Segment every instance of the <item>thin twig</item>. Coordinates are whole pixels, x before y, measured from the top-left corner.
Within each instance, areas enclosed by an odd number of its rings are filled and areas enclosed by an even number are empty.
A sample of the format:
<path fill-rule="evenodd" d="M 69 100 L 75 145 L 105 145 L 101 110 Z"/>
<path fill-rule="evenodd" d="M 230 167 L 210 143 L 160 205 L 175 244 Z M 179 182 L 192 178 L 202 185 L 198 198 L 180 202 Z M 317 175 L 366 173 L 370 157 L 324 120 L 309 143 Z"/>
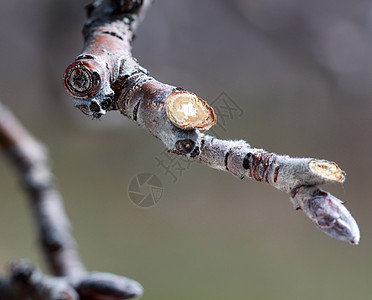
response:
<path fill-rule="evenodd" d="M 75 105 L 85 114 L 98 118 L 110 110 L 117 110 L 148 130 L 163 142 L 169 151 L 182 155 L 214 168 L 227 171 L 240 178 L 251 177 L 258 181 L 267 183 L 289 194 L 296 209 L 302 209 L 318 228 L 336 239 L 347 241 L 352 244 L 359 244 L 359 230 L 355 221 L 339 199 L 319 189 L 318 186 L 327 182 L 343 182 L 346 174 L 333 162 L 308 158 L 292 158 L 267 152 L 261 149 L 252 148 L 245 141 L 225 141 L 201 133 L 211 127 L 216 121 L 212 107 L 192 93 L 157 81 L 149 75 L 147 71 L 139 65 L 131 53 L 131 44 L 139 22 L 152 1 L 148 0 L 96 0 L 88 8 L 88 19 L 83 29 L 85 41 L 83 52 L 77 57 L 76 61 L 67 68 L 64 77 L 65 89 L 75 98 Z"/>
<path fill-rule="evenodd" d="M 53 183 L 53 177 L 48 164 L 48 159 L 45 148 L 28 132 L 9 110 L 0 104 L 0 146 L 18 171 L 22 185 L 28 194 L 39 232 L 39 237 L 48 267 L 54 276 L 46 276 L 27 262 L 19 261 L 9 264 L 7 277 L 0 277 L 0 299 L 15 300 L 33 299 L 38 300 L 92 300 L 107 299 L 118 300 L 139 298 L 142 293 L 142 288 L 140 284 L 125 277 L 104 273 L 87 273 L 82 263 L 75 247 L 75 243 L 70 232 L 70 225 L 63 206 L 63 199 Z"/>
<path fill-rule="evenodd" d="M 70 232 L 70 225 L 63 206 L 62 197 L 55 187 L 53 178 L 49 166 L 45 148 L 34 138 L 30 135 L 27 131 L 18 121 L 9 110 L 0 105 L 0 145 L 18 170 L 22 185 L 29 195 L 30 203 L 34 213 L 39 233 L 39 237 L 48 266 L 52 274 L 59 276 L 79 275 L 85 271 L 75 247 L 75 243 Z"/>

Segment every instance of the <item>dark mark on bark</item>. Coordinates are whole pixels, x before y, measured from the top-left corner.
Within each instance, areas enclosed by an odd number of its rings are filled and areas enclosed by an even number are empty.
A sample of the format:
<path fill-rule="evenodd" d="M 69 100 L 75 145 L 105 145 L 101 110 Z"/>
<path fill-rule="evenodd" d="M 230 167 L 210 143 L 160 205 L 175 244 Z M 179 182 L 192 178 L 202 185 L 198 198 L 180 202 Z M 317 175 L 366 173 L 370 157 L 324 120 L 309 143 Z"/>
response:
<path fill-rule="evenodd" d="M 289 193 L 292 198 L 293 198 L 297 195 L 299 191 L 302 186 L 302 185 L 295 187 L 289 190 L 291 191 Z"/>
<path fill-rule="evenodd" d="M 140 103 L 140 101 L 138 101 L 135 106 L 133 112 L 133 120 L 136 121 L 137 121 L 137 115 Z"/>
<path fill-rule="evenodd" d="M 94 112 L 96 113 L 100 111 L 100 107 L 98 103 L 94 102 L 92 102 L 89 107 L 90 111 Z"/>
<path fill-rule="evenodd" d="M 278 165 L 275 170 L 274 177 L 274 183 L 278 182 L 277 181 L 279 171 L 280 167 Z"/>
<path fill-rule="evenodd" d="M 262 181 L 257 171 L 259 166 L 262 161 L 262 154 L 260 153 L 256 153 L 258 154 L 253 155 L 253 159 L 252 168 L 251 166 L 253 176 L 256 181 L 260 182 Z"/>
<path fill-rule="evenodd" d="M 188 92 L 187 91 L 187 90 L 181 87 L 176 87 L 175 90 L 180 91 Z"/>
<path fill-rule="evenodd" d="M 264 153 L 263 163 L 263 167 L 261 179 L 265 179 L 265 182 L 269 184 L 268 178 L 268 174 L 271 166 L 273 165 L 269 163 L 271 159 L 273 156 L 273 154 L 266 153 L 265 155 Z"/>
<path fill-rule="evenodd" d="M 87 54 L 81 54 L 83 55 L 79 55 L 76 59 L 76 60 L 85 59 L 93 59 L 93 60 L 95 59 L 94 56 Z"/>
<path fill-rule="evenodd" d="M 228 168 L 228 158 L 230 154 L 230 150 L 231 150 L 230 148 L 228 152 L 227 150 L 224 161 L 226 170 L 230 170 Z"/>
<path fill-rule="evenodd" d="M 247 153 L 243 160 L 243 168 L 247 170 L 248 168 L 249 170 L 250 164 L 250 158 L 252 155 L 251 153 Z"/>
<path fill-rule="evenodd" d="M 101 106 L 103 110 L 107 110 L 111 108 L 112 107 L 112 103 L 113 101 L 111 97 L 107 96 L 103 102 L 102 101 Z"/>
<path fill-rule="evenodd" d="M 120 35 L 114 32 L 110 31 L 103 31 L 102 34 L 107 34 L 117 38 L 121 40 L 124 40 Z"/>
<path fill-rule="evenodd" d="M 273 154 L 271 154 L 271 158 L 270 156 L 271 162 L 269 163 L 269 167 L 265 175 L 265 180 L 269 185 L 270 183 L 268 179 L 269 174 L 272 169 L 272 166 L 275 164 L 276 160 L 276 156 Z"/>
<path fill-rule="evenodd" d="M 198 146 L 196 147 L 195 147 L 194 151 L 189 155 L 193 158 L 199 155 L 200 154 L 200 150 Z"/>

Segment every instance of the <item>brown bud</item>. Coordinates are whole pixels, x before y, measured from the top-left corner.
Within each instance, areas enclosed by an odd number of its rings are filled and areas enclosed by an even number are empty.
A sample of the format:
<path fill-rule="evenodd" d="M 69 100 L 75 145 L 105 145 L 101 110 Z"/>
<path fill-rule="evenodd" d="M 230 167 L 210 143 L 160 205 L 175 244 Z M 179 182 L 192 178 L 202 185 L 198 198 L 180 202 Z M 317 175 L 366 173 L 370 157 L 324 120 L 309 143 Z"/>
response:
<path fill-rule="evenodd" d="M 182 129 L 190 130 L 191 129 L 198 129 L 202 132 L 207 130 L 216 123 L 216 115 L 215 115 L 212 107 L 208 105 L 205 101 L 199 98 L 194 94 L 187 92 L 180 91 L 176 91 L 169 95 L 165 101 L 166 112 L 171 122 L 176 126 Z"/>
<path fill-rule="evenodd" d="M 68 66 L 64 74 L 63 81 L 64 86 L 67 92 L 72 96 L 76 98 L 86 98 L 91 97 L 97 93 L 100 89 L 103 75 L 103 72 L 101 66 L 93 60 L 78 60 Z"/>

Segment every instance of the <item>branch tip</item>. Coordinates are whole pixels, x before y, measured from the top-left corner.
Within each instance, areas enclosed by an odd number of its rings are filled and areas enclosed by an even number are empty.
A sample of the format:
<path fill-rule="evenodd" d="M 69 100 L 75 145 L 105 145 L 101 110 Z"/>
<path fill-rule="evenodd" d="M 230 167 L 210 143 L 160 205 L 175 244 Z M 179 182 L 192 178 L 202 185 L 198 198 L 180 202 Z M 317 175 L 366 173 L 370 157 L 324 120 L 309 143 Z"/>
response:
<path fill-rule="evenodd" d="M 320 189 L 315 186 L 302 186 L 293 199 L 294 207 L 300 207 L 305 214 L 313 223 L 316 227 L 328 235 L 338 240 L 345 241 L 353 245 L 358 245 L 360 238 L 360 232 L 356 222 L 350 213 L 343 204 L 343 202 L 329 193 Z"/>

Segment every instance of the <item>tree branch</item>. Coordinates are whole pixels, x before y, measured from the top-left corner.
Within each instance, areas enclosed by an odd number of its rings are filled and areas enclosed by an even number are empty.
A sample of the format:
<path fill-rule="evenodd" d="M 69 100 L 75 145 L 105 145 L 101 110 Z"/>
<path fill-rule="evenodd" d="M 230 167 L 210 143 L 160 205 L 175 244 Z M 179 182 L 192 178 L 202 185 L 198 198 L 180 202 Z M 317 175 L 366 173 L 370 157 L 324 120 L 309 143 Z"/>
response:
<path fill-rule="evenodd" d="M 70 233 L 70 225 L 64 210 L 61 196 L 54 186 L 53 177 L 49 168 L 45 148 L 29 134 L 26 130 L 16 119 L 11 112 L 4 107 L 0 105 L 0 144 L 17 169 L 23 186 L 28 193 L 39 231 L 39 237 L 48 266 L 52 274 L 59 276 L 79 275 L 85 271 L 75 248 L 75 243 Z"/>
<path fill-rule="evenodd" d="M 107 299 L 118 300 L 138 298 L 142 293 L 142 288 L 140 284 L 128 278 L 105 273 L 87 273 L 82 263 L 75 247 L 75 243 L 70 232 L 70 225 L 63 206 L 63 199 L 53 183 L 53 176 L 49 167 L 45 148 L 22 126 L 9 110 L 0 104 L 0 146 L 18 170 L 22 185 L 28 194 L 37 224 L 41 245 L 49 269 L 54 276 L 46 276 L 28 263 L 21 261 L 13 263 L 8 267 L 8 277 L 0 277 L 0 299 L 15 300 L 22 300 L 31 298 L 37 300 L 94 300 Z"/>
<path fill-rule="evenodd" d="M 142 287 L 136 282 L 127 278 L 108 273 L 90 273 L 86 274 L 82 277 L 71 277 L 49 276 L 44 275 L 37 269 L 29 263 L 25 261 L 15 261 L 8 266 L 8 277 L 4 278 L 0 278 L 0 299 L 9 300 L 26 300 L 30 299 L 39 300 L 105 300 L 107 299 L 114 300 L 137 299 L 142 293 Z"/>
<path fill-rule="evenodd" d="M 131 53 L 131 44 L 138 24 L 151 2 L 150 0 L 130 1 L 98 0 L 88 7 L 88 19 L 84 27 L 85 49 L 66 70 L 64 77 L 65 88 L 75 99 L 75 105 L 85 114 L 98 118 L 110 110 L 117 110 L 148 130 L 163 142 L 169 151 L 182 155 L 214 168 L 227 171 L 239 178 L 251 177 L 260 182 L 265 182 L 289 194 L 296 209 L 302 209 L 317 227 L 329 235 L 337 239 L 347 241 L 352 244 L 359 244 L 359 230 L 355 221 L 340 200 L 321 190 L 317 186 L 329 182 L 344 182 L 345 174 L 336 163 L 308 158 L 292 158 L 267 152 L 261 149 L 252 148 L 245 141 L 228 141 L 217 139 L 202 133 L 216 123 L 216 118 L 211 107 L 195 95 L 182 89 L 161 83 L 150 77 L 147 71 L 139 65 Z M 129 9 L 128 3 L 137 3 Z"/>

